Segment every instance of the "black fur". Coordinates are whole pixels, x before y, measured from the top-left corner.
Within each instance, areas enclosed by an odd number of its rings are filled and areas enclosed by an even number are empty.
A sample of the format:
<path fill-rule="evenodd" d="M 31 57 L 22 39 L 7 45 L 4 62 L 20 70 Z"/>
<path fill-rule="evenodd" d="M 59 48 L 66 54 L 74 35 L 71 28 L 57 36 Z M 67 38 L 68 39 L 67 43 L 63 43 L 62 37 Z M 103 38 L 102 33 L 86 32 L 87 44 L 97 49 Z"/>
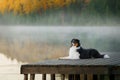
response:
<path fill-rule="evenodd" d="M 84 59 L 95 58 L 104 58 L 104 55 L 102 55 L 95 49 L 83 49 L 81 46 L 81 48 L 77 50 L 80 54 L 80 59 Z"/>

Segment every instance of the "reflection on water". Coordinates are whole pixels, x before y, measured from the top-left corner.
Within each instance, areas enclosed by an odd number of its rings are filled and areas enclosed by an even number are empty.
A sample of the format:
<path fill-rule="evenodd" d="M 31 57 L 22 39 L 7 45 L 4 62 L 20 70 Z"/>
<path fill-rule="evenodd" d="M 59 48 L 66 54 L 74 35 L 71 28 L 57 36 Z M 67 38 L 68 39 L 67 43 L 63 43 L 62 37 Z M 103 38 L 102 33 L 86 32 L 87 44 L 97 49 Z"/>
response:
<path fill-rule="evenodd" d="M 26 63 L 18 62 L 16 59 L 12 60 L 7 58 L 5 55 L 0 53 L 0 80 L 24 80 L 24 76 L 21 74 L 20 73 L 20 68 L 22 64 L 28 64 Z M 42 80 L 42 75 L 41 74 L 37 74 L 35 78 L 35 80 Z M 47 75 L 47 80 L 50 80 L 50 75 Z M 57 80 L 60 80 L 60 77 L 57 77 Z"/>
<path fill-rule="evenodd" d="M 16 59 L 12 60 L 7 58 L 4 54 L 0 53 L 0 80 L 17 80 L 15 79 L 19 80 L 23 80 L 23 75 L 20 75 L 20 71 L 19 73 L 20 69 L 20 65 L 24 63 L 22 63 L 17 61 Z"/>
<path fill-rule="evenodd" d="M 0 53 L 0 65 L 15 65 L 22 64 L 22 62 L 18 62 L 16 59 L 12 60 L 11 59 L 6 57 L 3 53 Z"/>

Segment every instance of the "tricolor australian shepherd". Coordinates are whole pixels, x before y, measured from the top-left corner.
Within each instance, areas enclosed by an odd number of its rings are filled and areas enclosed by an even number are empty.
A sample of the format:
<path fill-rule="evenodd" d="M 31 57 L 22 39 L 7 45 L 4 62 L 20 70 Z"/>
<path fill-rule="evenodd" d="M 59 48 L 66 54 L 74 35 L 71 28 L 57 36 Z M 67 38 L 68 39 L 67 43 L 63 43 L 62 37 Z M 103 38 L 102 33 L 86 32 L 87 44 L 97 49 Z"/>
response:
<path fill-rule="evenodd" d="M 101 54 L 95 49 L 85 49 L 81 47 L 80 40 L 76 39 L 72 39 L 71 42 L 71 46 L 69 52 L 69 56 L 65 57 L 60 57 L 60 59 L 84 59 L 97 58 L 111 58 L 106 54 Z"/>

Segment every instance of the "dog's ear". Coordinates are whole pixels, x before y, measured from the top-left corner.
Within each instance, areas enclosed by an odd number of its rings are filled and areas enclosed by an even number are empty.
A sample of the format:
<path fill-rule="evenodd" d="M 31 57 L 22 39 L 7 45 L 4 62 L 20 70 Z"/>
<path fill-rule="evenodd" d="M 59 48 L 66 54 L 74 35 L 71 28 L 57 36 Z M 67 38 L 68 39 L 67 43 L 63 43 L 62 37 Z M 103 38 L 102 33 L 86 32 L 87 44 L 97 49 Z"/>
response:
<path fill-rule="evenodd" d="M 74 38 L 71 40 L 71 44 L 73 42 L 74 43 L 75 42 L 79 42 L 79 40 Z"/>
<path fill-rule="evenodd" d="M 74 42 L 75 39 L 73 38 L 71 41 L 71 43 Z"/>
<path fill-rule="evenodd" d="M 79 43 L 80 43 L 80 40 L 78 39 L 75 40 Z"/>
<path fill-rule="evenodd" d="M 76 39 L 76 41 L 78 44 L 77 48 L 78 47 L 81 46 L 80 41 L 79 39 Z"/>

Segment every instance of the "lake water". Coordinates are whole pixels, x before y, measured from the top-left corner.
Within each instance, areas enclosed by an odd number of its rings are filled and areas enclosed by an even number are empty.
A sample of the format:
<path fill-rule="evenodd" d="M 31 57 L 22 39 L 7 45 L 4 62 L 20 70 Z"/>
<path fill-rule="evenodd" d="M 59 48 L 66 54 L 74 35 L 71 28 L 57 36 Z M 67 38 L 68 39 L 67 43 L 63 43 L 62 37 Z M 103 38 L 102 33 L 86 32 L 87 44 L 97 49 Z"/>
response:
<path fill-rule="evenodd" d="M 70 40 L 73 38 L 77 38 L 81 40 L 82 46 L 83 46 L 87 48 L 93 47 L 91 48 L 96 48 L 101 52 L 118 51 L 116 52 L 120 51 L 120 28 L 118 27 L 71 27 L 59 27 L 61 26 L 53 27 L 32 27 L 19 26 L 15 27 L 0 27 L 0 80 L 23 80 L 23 75 L 20 74 L 20 67 L 23 63 L 24 64 L 31 62 L 37 62 L 43 60 L 55 58 L 58 58 L 65 55 L 68 55 L 68 51 L 70 44 Z M 41 76 L 42 75 L 36 75 L 36 80 L 40 80 Z M 49 80 L 49 75 L 47 76 L 48 80 Z"/>
<path fill-rule="evenodd" d="M 0 79 L 3 80 L 17 80 L 15 79 L 19 80 L 23 80 L 23 76 L 21 75 L 20 74 L 20 68 L 21 64 L 24 64 L 22 63 L 17 62 L 17 60 L 16 59 L 12 60 L 7 58 L 3 53 L 0 53 Z"/>
<path fill-rule="evenodd" d="M 0 80 L 24 80 L 24 76 L 21 74 L 20 73 L 20 69 L 21 65 L 26 64 L 28 63 L 26 63 L 18 62 L 16 59 L 12 60 L 7 58 L 4 54 L 0 53 Z M 35 80 L 42 80 L 42 75 L 41 74 L 37 74 L 35 78 Z M 47 80 L 51 79 L 50 78 L 50 76 L 48 73 L 47 78 Z M 58 75 L 58 80 L 60 78 Z"/>
<path fill-rule="evenodd" d="M 29 64 L 27 63 L 18 62 L 16 59 L 12 60 L 7 58 L 4 54 L 0 53 L 0 80 L 24 80 L 24 76 L 21 74 L 20 73 L 20 69 L 21 65 L 25 64 Z M 35 74 L 35 80 L 42 80 L 42 75 L 41 74 L 37 74 L 36 76 Z M 50 76 L 51 75 L 47 74 L 47 80 L 50 80 Z M 58 80 L 60 80 L 60 75 L 57 75 L 56 78 Z M 30 79 L 30 74 L 29 77 Z"/>

